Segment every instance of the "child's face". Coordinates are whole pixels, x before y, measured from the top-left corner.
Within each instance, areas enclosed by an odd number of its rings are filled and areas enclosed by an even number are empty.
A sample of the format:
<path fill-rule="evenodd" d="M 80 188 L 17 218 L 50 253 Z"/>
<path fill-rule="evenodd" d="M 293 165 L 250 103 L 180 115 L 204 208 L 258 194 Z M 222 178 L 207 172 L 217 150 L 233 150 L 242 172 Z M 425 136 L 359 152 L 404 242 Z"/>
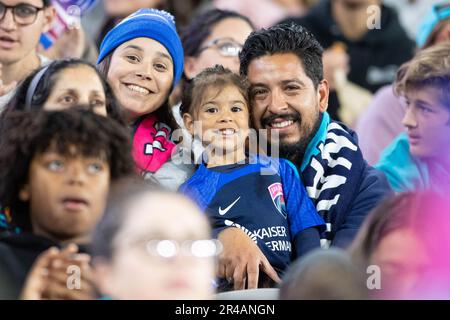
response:
<path fill-rule="evenodd" d="M 101 81 L 97 74 L 90 66 L 80 65 L 79 66 L 68 68 L 60 72 L 53 88 L 48 98 L 43 107 L 46 110 L 63 110 L 78 105 L 83 105 L 91 107 L 93 112 L 105 116 L 107 115 L 105 92 Z"/>
<path fill-rule="evenodd" d="M 213 256 L 199 257 L 191 254 L 189 250 L 178 251 L 177 255 L 166 257 L 160 254 L 169 252 L 164 250 L 157 250 L 157 241 L 170 240 L 186 249 L 189 242 L 210 239 L 210 230 L 206 217 L 190 201 L 178 195 L 160 194 L 144 194 L 131 203 L 126 210 L 126 218 L 114 242 L 114 256 L 102 276 L 99 275 L 101 289 L 106 293 L 117 299 L 211 299 L 213 291 L 211 281 L 214 276 L 214 261 Z"/>
<path fill-rule="evenodd" d="M 48 7 L 43 10 L 38 11 L 36 15 L 36 20 L 32 23 L 28 25 L 23 25 L 17 24 L 14 20 L 13 15 L 11 10 L 7 10 L 3 19 L 0 20 L 0 63 L 7 64 L 15 63 L 25 58 L 34 51 L 35 51 L 38 45 L 41 33 L 48 31 L 54 16 L 54 7 Z M 34 6 L 38 8 L 43 8 L 43 0 L 1 0 L 0 3 L 7 6 L 15 6 L 19 4 L 25 4 Z"/>
<path fill-rule="evenodd" d="M 408 105 L 406 111 L 403 121 L 408 137 L 410 147 L 410 151 L 412 155 L 424 158 L 432 158 L 439 159 L 443 157 L 446 151 L 450 146 L 450 106 L 445 106 L 440 99 L 442 96 L 442 90 L 432 87 L 424 87 L 419 90 L 409 90 L 406 95 Z"/>
<path fill-rule="evenodd" d="M 204 147 L 209 146 L 210 150 L 222 150 L 223 153 L 227 153 L 245 150 L 245 141 L 248 135 L 249 127 L 249 115 L 248 104 L 236 86 L 229 85 L 222 89 L 208 88 L 205 93 L 200 106 L 194 106 L 194 114 L 195 118 L 188 114 L 184 114 L 185 125 L 192 135 L 201 136 Z M 201 126 L 201 131 L 197 133 L 196 126 Z"/>
<path fill-rule="evenodd" d="M 19 195 L 21 200 L 29 202 L 33 233 L 46 236 L 60 241 L 67 240 L 86 239 L 104 210 L 110 182 L 110 171 L 108 163 L 102 158 L 92 158 L 81 155 L 76 152 L 76 148 L 72 148 L 70 155 L 61 155 L 51 149 L 35 156 L 31 162 L 29 170 L 28 182 L 22 189 Z"/>
<path fill-rule="evenodd" d="M 111 62 L 107 77 L 119 101 L 127 113 L 130 119 L 135 119 L 140 116 L 154 112 L 163 104 L 170 94 L 173 77 L 173 63 L 170 55 L 165 47 L 157 41 L 147 38 L 136 38 L 124 43 L 115 50 L 112 56 Z"/>

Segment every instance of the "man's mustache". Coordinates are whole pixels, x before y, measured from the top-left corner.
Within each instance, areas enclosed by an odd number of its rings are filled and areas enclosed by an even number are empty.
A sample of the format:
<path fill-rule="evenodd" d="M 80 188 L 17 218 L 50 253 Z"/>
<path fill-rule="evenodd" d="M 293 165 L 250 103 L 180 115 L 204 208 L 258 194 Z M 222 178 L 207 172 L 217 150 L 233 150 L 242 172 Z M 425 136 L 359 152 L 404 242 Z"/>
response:
<path fill-rule="evenodd" d="M 275 114 L 265 117 L 261 120 L 261 123 L 263 127 L 269 126 L 271 122 L 272 122 L 276 119 L 282 119 L 285 121 L 291 121 L 291 120 L 295 122 L 298 121 L 300 124 L 301 120 L 301 115 L 298 113 L 291 113 L 287 114 Z"/>

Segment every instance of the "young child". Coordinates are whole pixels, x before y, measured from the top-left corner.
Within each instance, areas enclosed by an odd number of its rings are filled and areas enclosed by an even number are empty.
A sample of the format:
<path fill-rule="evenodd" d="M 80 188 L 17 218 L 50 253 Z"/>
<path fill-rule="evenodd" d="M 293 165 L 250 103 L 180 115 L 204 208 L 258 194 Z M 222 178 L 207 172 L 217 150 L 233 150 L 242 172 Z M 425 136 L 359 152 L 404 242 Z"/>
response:
<path fill-rule="evenodd" d="M 207 212 L 212 222 L 214 236 L 226 227 L 237 227 L 243 229 L 259 247 L 279 275 L 291 261 L 313 248 L 320 247 L 319 231 L 324 226 L 324 222 L 318 214 L 310 200 L 295 168 L 289 161 L 282 159 L 274 159 L 259 155 L 251 154 L 247 155 L 245 145 L 249 130 L 249 117 L 247 85 L 240 77 L 222 66 L 216 66 L 204 70 L 187 85 L 183 94 L 181 110 L 186 127 L 192 135 L 201 137 L 206 150 L 203 156 L 204 161 L 193 176 L 180 187 L 180 191 L 186 194 L 198 203 L 201 209 Z M 202 125 L 200 130 L 195 130 L 198 124 Z"/>
<path fill-rule="evenodd" d="M 9 115 L 8 122 L 10 127 L 5 130 L 1 141 L 0 168 L 0 203 L 10 209 L 13 225 L 21 228 L 23 233 L 4 236 L 0 239 L 0 265 L 14 285 L 14 295 L 18 296 L 22 291 L 22 298 L 43 299 L 66 299 L 87 298 L 85 290 L 69 290 L 58 279 L 67 279 L 67 266 L 80 264 L 73 257 L 78 251 L 86 252 L 92 230 L 104 211 L 110 183 L 135 172 L 131 153 L 131 141 L 127 129 L 113 120 L 89 111 L 75 108 L 63 111 L 43 112 L 20 112 Z M 84 277 L 89 274 L 88 265 L 84 264 L 81 270 L 84 289 L 91 287 Z M 37 287 L 39 294 L 31 294 Z M 54 260 L 60 261 L 53 265 Z M 44 269 L 49 271 L 44 275 Z"/>

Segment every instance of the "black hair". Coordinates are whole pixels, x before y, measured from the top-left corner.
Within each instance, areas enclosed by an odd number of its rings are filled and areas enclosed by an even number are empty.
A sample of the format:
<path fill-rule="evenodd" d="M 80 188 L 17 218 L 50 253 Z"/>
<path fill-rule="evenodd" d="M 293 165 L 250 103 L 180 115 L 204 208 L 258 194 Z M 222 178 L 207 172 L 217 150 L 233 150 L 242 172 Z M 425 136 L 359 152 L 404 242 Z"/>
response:
<path fill-rule="evenodd" d="M 181 115 L 188 113 L 192 115 L 194 110 L 193 107 L 198 106 L 203 99 L 205 93 L 208 88 L 220 88 L 229 85 L 235 86 L 243 96 L 247 105 L 249 102 L 248 91 L 249 85 L 245 78 L 233 73 L 230 69 L 226 68 L 221 65 L 215 65 L 214 67 L 206 68 L 194 78 L 188 81 L 186 81 L 182 95 L 182 102 L 180 108 Z"/>
<path fill-rule="evenodd" d="M 243 20 L 249 24 L 253 30 L 255 28 L 249 18 L 234 11 L 216 9 L 212 9 L 201 13 L 193 18 L 189 25 L 181 31 L 180 37 L 183 45 L 184 52 L 186 57 L 194 57 L 198 55 L 202 44 L 206 38 L 210 35 L 212 30 L 216 24 L 225 19 L 230 18 L 238 18 Z"/>
<path fill-rule="evenodd" d="M 44 7 L 47 7 L 51 5 L 51 0 L 43 0 Z"/>
<path fill-rule="evenodd" d="M 240 61 L 240 73 L 247 76 L 248 67 L 252 60 L 266 55 L 270 55 L 286 53 L 293 53 L 297 55 L 302 63 L 306 74 L 312 81 L 316 88 L 323 79 L 323 65 L 322 60 L 323 48 L 311 32 L 299 25 L 293 23 L 289 24 L 282 24 L 271 27 L 267 29 L 263 29 L 252 32 L 247 39 L 239 55 Z"/>
<path fill-rule="evenodd" d="M 11 111 L 16 110 L 24 110 L 28 108 L 35 109 L 41 109 L 49 97 L 53 88 L 58 80 L 58 75 L 63 71 L 70 68 L 75 68 L 81 66 L 85 66 L 91 68 L 96 73 L 100 80 L 105 93 L 106 102 L 106 108 L 108 116 L 123 124 L 124 123 L 121 108 L 109 84 L 97 69 L 91 63 L 77 59 L 66 59 L 52 62 L 47 66 L 42 67 L 35 71 L 22 81 L 15 94 L 8 104 L 6 105 L 2 116 Z M 30 88 L 33 80 L 42 70 L 44 72 L 38 82 L 35 88 Z M 27 98 L 29 90 L 33 90 L 30 105 L 27 107 Z M 4 122 L 1 118 L 0 122 Z"/>
<path fill-rule="evenodd" d="M 75 107 L 70 109 L 61 111 L 18 111 L 9 113 L 6 118 L 5 127 L 0 138 L 0 189 L 0 203 L 11 210 L 12 221 L 14 225 L 26 230 L 30 230 L 29 211 L 28 203 L 20 200 L 19 195 L 20 191 L 27 182 L 31 163 L 34 157 L 50 149 L 64 155 L 73 155 L 72 146 L 76 146 L 76 152 L 84 156 L 105 156 L 110 168 L 111 182 L 134 173 L 134 162 L 131 156 L 131 136 L 127 129 L 112 119 L 99 115 L 87 110 Z"/>

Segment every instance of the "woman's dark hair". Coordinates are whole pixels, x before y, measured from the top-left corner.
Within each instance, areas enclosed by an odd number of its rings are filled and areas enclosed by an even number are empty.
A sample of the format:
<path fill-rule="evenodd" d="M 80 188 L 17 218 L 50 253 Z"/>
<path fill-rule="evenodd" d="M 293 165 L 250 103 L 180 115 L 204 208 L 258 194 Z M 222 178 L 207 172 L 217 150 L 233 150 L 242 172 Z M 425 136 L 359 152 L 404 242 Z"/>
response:
<path fill-rule="evenodd" d="M 177 129 L 179 127 L 172 113 L 169 103 L 169 96 L 165 101 L 157 110 L 153 112 L 159 120 L 160 121 L 167 125 L 173 130 Z M 97 66 L 98 71 L 102 74 L 106 80 L 110 68 L 112 57 L 114 51 L 113 51 L 106 56 Z"/>
<path fill-rule="evenodd" d="M 180 110 L 181 115 L 188 113 L 192 115 L 196 108 L 202 103 L 205 94 L 207 90 L 213 88 L 219 91 L 227 85 L 235 86 L 243 96 L 248 106 L 248 90 L 249 86 L 246 78 L 232 72 L 231 70 L 220 65 L 215 65 L 214 67 L 206 68 L 194 78 L 192 80 L 186 81 L 182 95 L 182 100 Z"/>
<path fill-rule="evenodd" d="M 267 29 L 263 29 L 252 32 L 247 39 L 239 55 L 240 61 L 240 73 L 247 76 L 248 67 L 252 60 L 266 55 L 270 55 L 288 53 L 293 53 L 297 55 L 301 62 L 306 74 L 312 81 L 316 88 L 323 78 L 323 65 L 322 60 L 323 48 L 311 32 L 301 26 L 293 23 L 291 24 L 283 24 L 274 26 Z"/>
<path fill-rule="evenodd" d="M 134 162 L 131 155 L 131 136 L 127 129 L 112 119 L 95 114 L 88 110 L 75 107 L 61 111 L 45 111 L 39 110 L 10 112 L 5 119 L 5 129 L 0 139 L 0 198 L 0 203 L 11 210 L 12 221 L 14 225 L 26 230 L 30 230 L 29 211 L 28 203 L 19 200 L 19 192 L 27 182 L 31 163 L 34 157 L 47 151 L 52 150 L 60 154 L 72 156 L 74 145 L 77 153 L 87 157 L 92 156 L 105 156 L 110 168 L 110 176 L 112 181 L 134 174 Z"/>
<path fill-rule="evenodd" d="M 255 28 L 251 21 L 246 17 L 234 11 L 216 9 L 212 9 L 201 13 L 193 18 L 188 26 L 182 29 L 180 35 L 184 51 L 186 57 L 194 57 L 198 55 L 202 44 L 211 33 L 215 25 L 225 19 L 230 18 L 238 18 L 243 20 L 249 24 L 253 30 Z"/>
<path fill-rule="evenodd" d="M 365 269 L 371 262 L 372 257 L 378 246 L 384 237 L 394 231 L 404 229 L 410 229 L 423 242 L 431 256 L 438 257 L 442 257 L 444 248 L 449 250 L 450 242 L 450 222 L 448 219 L 448 214 L 450 210 L 450 202 L 441 196 L 430 191 L 425 192 L 407 192 L 399 194 L 388 199 L 375 208 L 367 218 L 348 250 L 351 255 L 354 262 L 359 266 Z M 450 258 L 448 251 L 445 255 Z"/>
<path fill-rule="evenodd" d="M 67 69 L 74 68 L 81 66 L 85 66 L 91 68 L 98 76 L 102 84 L 105 93 L 106 103 L 106 108 L 108 116 L 123 124 L 122 112 L 118 102 L 110 86 L 98 70 L 91 64 L 82 60 L 74 59 L 68 59 L 55 61 L 35 71 L 22 81 L 17 91 L 9 103 L 5 107 L 2 117 L 11 111 L 24 110 L 28 108 L 35 109 L 41 109 L 49 97 L 56 83 L 61 72 Z M 41 76 L 34 88 L 29 88 L 33 85 L 33 80 L 39 77 Z M 27 97 L 31 89 L 32 98 L 31 99 L 28 104 Z"/>
<path fill-rule="evenodd" d="M 92 252 L 94 257 L 101 257 L 108 260 L 112 260 L 114 249 L 114 241 L 120 229 L 123 225 L 126 217 L 127 207 L 136 199 L 142 196 L 142 195 L 154 192 L 163 193 L 168 193 L 172 194 L 172 192 L 164 190 L 154 184 L 135 179 L 126 178 L 114 183 L 109 194 L 106 209 L 93 234 L 92 245 Z"/>

